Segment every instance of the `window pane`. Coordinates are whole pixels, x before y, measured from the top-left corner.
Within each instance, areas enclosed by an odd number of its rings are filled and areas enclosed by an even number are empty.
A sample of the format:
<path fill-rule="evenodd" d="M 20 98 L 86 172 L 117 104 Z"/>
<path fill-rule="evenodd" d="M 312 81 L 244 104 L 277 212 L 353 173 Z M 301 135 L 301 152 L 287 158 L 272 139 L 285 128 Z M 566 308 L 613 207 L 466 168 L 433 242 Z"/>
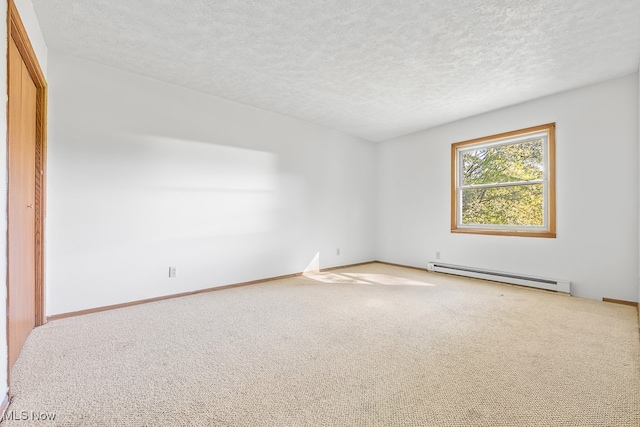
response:
<path fill-rule="evenodd" d="M 462 224 L 467 225 L 503 225 L 526 226 L 543 226 L 543 188 L 542 184 L 525 185 L 462 190 Z"/>
<path fill-rule="evenodd" d="M 463 185 L 486 184 L 538 180 L 543 179 L 543 152 L 544 144 L 543 139 L 539 138 L 512 144 L 482 148 L 462 153 L 463 163 Z"/>

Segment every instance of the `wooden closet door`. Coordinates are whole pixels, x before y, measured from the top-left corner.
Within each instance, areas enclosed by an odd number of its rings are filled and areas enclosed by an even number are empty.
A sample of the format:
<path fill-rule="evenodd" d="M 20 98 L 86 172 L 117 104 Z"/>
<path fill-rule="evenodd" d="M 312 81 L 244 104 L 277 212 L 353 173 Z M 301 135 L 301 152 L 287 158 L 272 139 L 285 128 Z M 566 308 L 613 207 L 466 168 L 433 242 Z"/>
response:
<path fill-rule="evenodd" d="M 36 313 L 35 270 L 36 263 L 35 248 L 35 197 L 36 175 L 35 161 L 36 157 L 36 116 L 37 94 L 35 85 L 12 37 L 9 44 L 9 77 L 8 130 L 8 304 L 7 321 L 9 369 L 13 366 L 31 330 L 35 327 Z"/>

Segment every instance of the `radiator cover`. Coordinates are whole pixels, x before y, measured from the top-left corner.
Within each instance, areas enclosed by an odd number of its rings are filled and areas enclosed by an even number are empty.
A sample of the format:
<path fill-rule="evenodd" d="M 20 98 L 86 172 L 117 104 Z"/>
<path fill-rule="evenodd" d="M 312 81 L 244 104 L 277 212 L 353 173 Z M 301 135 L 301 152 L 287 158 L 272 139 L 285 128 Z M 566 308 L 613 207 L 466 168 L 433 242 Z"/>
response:
<path fill-rule="evenodd" d="M 431 271 L 457 275 L 487 280 L 526 286 L 566 293 L 570 293 L 570 281 L 509 273 L 483 269 L 479 268 L 441 263 L 432 261 L 427 264 L 427 270 Z"/>

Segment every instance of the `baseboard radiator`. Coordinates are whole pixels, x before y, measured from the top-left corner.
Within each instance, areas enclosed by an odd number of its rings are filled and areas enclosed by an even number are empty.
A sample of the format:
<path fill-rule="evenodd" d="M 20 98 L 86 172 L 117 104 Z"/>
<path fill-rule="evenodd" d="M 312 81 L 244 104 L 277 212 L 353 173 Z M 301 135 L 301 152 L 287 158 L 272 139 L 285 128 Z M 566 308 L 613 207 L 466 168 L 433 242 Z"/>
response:
<path fill-rule="evenodd" d="M 477 268 L 434 262 L 427 263 L 427 270 L 431 271 L 457 275 L 481 279 L 501 282 L 561 292 L 570 293 L 570 281 L 520 275 L 511 273 L 501 272 Z"/>

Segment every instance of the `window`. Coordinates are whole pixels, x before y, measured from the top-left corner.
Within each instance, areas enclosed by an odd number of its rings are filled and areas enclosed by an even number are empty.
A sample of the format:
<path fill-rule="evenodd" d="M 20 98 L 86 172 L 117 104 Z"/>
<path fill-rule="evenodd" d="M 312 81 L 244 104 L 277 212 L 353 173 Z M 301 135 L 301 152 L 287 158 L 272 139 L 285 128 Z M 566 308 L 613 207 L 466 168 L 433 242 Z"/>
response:
<path fill-rule="evenodd" d="M 556 237 L 555 224 L 555 123 L 452 144 L 452 193 L 451 232 L 464 233 L 540 237 Z"/>

